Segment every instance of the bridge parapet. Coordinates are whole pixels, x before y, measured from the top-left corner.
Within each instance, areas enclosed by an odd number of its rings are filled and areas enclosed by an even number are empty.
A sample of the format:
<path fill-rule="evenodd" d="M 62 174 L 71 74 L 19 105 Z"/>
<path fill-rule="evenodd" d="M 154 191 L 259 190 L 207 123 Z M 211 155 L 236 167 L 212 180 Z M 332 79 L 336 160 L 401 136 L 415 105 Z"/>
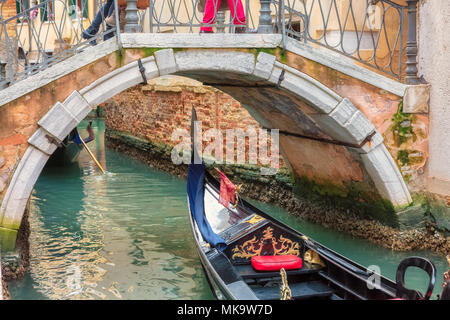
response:
<path fill-rule="evenodd" d="M 417 73 L 416 9 L 418 0 L 401 0 L 400 4 L 387 0 L 317 0 L 311 1 L 245 0 L 240 8 L 241 1 L 235 1 L 235 8 L 229 8 L 222 4 L 221 8 L 214 8 L 215 15 L 211 21 L 204 21 L 203 14 L 206 0 L 183 1 L 167 0 L 95 0 L 81 1 L 80 6 L 69 1 L 59 0 L 45 0 L 32 7 L 22 6 L 17 14 L 12 17 L 6 9 L 10 0 L 1 3 L 1 24 L 0 41 L 6 45 L 1 53 L 4 70 L 0 85 L 7 86 L 39 72 L 73 55 L 78 54 L 93 43 L 98 43 L 116 34 L 119 48 L 122 46 L 121 25 L 126 32 L 151 33 L 197 33 L 203 27 L 214 27 L 220 32 L 235 32 L 241 28 L 256 30 L 260 33 L 273 33 L 282 35 L 282 46 L 285 51 L 289 38 L 316 47 L 325 47 L 352 59 L 358 64 L 398 80 L 404 79 L 408 84 L 419 84 Z M 83 32 L 92 32 L 89 26 L 95 19 L 108 22 L 99 24 L 98 32 L 90 38 L 83 37 Z M 113 15 L 108 16 L 116 6 Z M 126 15 L 119 14 L 125 10 Z M 113 7 L 108 11 L 104 8 Z"/>
<path fill-rule="evenodd" d="M 269 128 L 282 128 L 286 134 L 282 139 L 282 148 L 288 150 L 288 159 L 297 175 L 337 184 L 347 195 L 354 181 L 368 194 L 375 190 L 375 199 L 388 201 L 390 206 L 400 207 L 410 203 L 411 197 L 402 176 L 403 170 L 413 171 L 422 168 L 427 158 L 427 117 L 417 105 L 426 105 L 426 87 L 407 85 L 390 76 L 381 75 L 379 69 L 368 68 L 352 56 L 322 43 L 289 35 L 285 26 L 275 13 L 270 25 L 259 15 L 259 30 L 263 30 L 261 22 L 274 33 L 233 34 L 234 24 L 227 25 L 232 33 L 197 34 L 194 27 L 187 33 L 121 33 L 120 27 L 114 30 L 118 36 L 91 47 L 89 43 L 93 38 L 78 42 L 70 49 L 56 52 L 53 62 L 34 66 L 37 71 L 32 74 L 17 73 L 23 80 L 10 82 L 10 86 L 0 91 L 0 145 L 7 164 L 0 164 L 0 184 L 3 200 L 0 210 L 0 226 L 16 231 L 35 181 L 55 146 L 47 136 L 59 140 L 84 117 L 85 113 L 106 99 L 142 81 L 137 62 L 141 58 L 149 79 L 166 74 L 178 74 L 206 82 L 242 101 L 255 100 L 242 105 L 255 111 L 251 115 L 259 115 L 258 122 L 269 124 Z M 421 161 L 408 167 L 398 161 L 403 158 L 402 135 L 400 146 L 390 143 L 406 131 L 411 137 L 416 129 L 425 135 L 417 134 L 418 140 L 410 139 L 417 147 L 416 154 L 421 154 Z M 332 171 L 324 161 L 302 162 L 309 156 L 303 152 L 310 149 L 321 153 L 324 159 L 331 156 L 338 158 Z M 267 14 L 268 5 L 280 9 L 284 2 L 262 1 L 262 14 Z M 403 112 L 407 111 L 420 113 L 415 123 Z M 331 2 L 334 9 L 340 2 L 336 0 Z M 106 30 L 99 33 L 97 38 L 107 34 Z M 73 100 L 80 109 L 76 112 Z M 377 5 L 378 1 L 370 1 L 371 5 Z M 339 43 L 347 43 L 344 36 Z M 278 106 L 274 101 L 284 102 Z M 144 32 L 147 26 L 142 22 Z"/>
<path fill-rule="evenodd" d="M 262 124 L 270 128 L 278 128 L 282 131 L 281 146 L 298 176 L 326 183 L 336 184 L 341 194 L 348 194 L 350 186 L 355 183 L 360 186 L 362 194 L 371 194 L 378 199 L 387 199 L 393 206 L 400 207 L 411 201 L 408 190 L 395 161 L 384 143 L 385 120 L 397 112 L 397 106 L 402 98 L 394 93 L 397 89 L 392 86 L 390 92 L 336 70 L 330 61 L 326 67 L 289 50 L 282 52 L 280 35 L 202 35 L 191 35 L 189 43 L 195 47 L 189 48 L 187 42 L 180 41 L 178 48 L 166 48 L 184 34 L 162 35 L 123 34 L 123 55 L 118 55 L 118 46 L 112 39 L 87 50 L 78 56 L 71 57 L 59 64 L 1 91 L 0 121 L 10 119 L 0 130 L 0 136 L 11 136 L 11 132 L 18 132 L 25 139 L 6 146 L 11 150 L 19 150 L 11 179 L 4 191 L 1 209 L 3 227 L 16 230 L 35 182 L 47 160 L 56 148 L 52 140 L 60 141 L 92 108 L 124 90 L 143 81 L 137 61 L 141 59 L 148 80 L 167 74 L 187 76 L 214 86 L 240 100 Z M 332 154 L 336 162 L 331 166 L 329 161 L 309 161 L 308 149 L 322 153 L 324 160 Z M 381 104 L 386 114 L 369 111 Z M 11 115 L 28 113 L 27 122 Z M 379 102 L 367 104 L 369 97 L 377 97 Z M 354 89 L 350 92 L 346 88 L 346 81 Z M 360 67 L 360 78 L 367 72 Z M 147 38 L 147 42 L 140 43 L 139 37 Z M 249 48 L 248 42 L 256 44 L 256 48 Z M 229 44 L 225 49 L 220 45 Z M 334 77 L 326 76 L 333 73 Z"/>

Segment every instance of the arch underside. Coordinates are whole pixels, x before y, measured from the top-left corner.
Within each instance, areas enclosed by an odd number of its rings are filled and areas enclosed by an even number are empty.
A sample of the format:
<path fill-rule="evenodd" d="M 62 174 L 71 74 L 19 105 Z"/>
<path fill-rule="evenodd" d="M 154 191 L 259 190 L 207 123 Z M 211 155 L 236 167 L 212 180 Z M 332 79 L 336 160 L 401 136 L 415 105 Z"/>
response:
<path fill-rule="evenodd" d="M 207 49 L 197 50 L 181 50 L 164 49 L 155 52 L 152 56 L 142 59 L 146 79 L 173 74 L 189 77 L 218 88 L 236 98 L 264 128 L 280 129 L 280 145 L 283 156 L 298 178 L 313 181 L 320 185 L 332 185 L 344 190 L 352 189 L 356 184 L 361 195 L 370 195 L 375 199 L 388 200 L 395 208 L 411 203 L 409 191 L 393 159 L 383 143 L 383 139 L 371 122 L 347 99 L 340 96 L 314 79 L 299 71 L 277 61 L 275 56 L 262 52 L 256 54 L 243 51 Z M 121 92 L 143 81 L 137 61 L 126 64 L 78 91 L 74 91 L 66 100 L 57 103 L 38 121 L 38 128 L 28 141 L 29 145 L 15 171 L 0 208 L 0 226 L 17 230 L 34 185 L 47 161 L 57 147 L 53 140 L 62 141 L 94 107 Z"/>

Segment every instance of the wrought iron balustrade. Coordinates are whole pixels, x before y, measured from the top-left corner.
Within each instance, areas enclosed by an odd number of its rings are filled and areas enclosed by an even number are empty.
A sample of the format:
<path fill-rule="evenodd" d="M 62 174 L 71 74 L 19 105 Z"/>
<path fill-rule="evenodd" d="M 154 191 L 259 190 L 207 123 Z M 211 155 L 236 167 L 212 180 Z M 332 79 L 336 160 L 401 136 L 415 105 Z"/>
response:
<path fill-rule="evenodd" d="M 401 79 L 404 63 L 406 19 L 406 7 L 387 0 L 272 0 L 271 6 L 275 7 L 271 12 L 281 12 L 274 15 L 274 24 L 280 32 L 291 38 L 307 43 L 328 48 L 336 51 L 354 59 L 359 62 L 379 70 L 396 78 Z"/>
<path fill-rule="evenodd" d="M 25 8 L 18 14 L 13 17 L 3 18 L 3 1 L 0 5 L 0 62 L 4 68 L 3 75 L 0 75 L 0 85 L 4 87 L 38 72 L 76 53 L 93 44 L 93 40 L 100 41 L 109 34 L 115 33 L 120 47 L 120 26 L 124 26 L 122 32 L 135 32 L 158 33 L 170 32 L 187 33 L 198 33 L 202 27 L 211 27 L 217 32 L 231 32 L 255 30 L 260 33 L 279 33 L 283 35 L 283 46 L 286 47 L 286 39 L 290 38 L 315 46 L 320 46 L 328 48 L 353 59 L 358 63 L 363 64 L 397 79 L 404 79 L 409 83 L 418 83 L 417 74 L 416 12 L 417 8 L 417 0 L 406 0 L 407 6 L 388 0 L 221 0 L 221 4 L 216 0 L 17 0 L 21 1 L 42 1 L 29 8 Z M 101 21 L 99 31 L 94 38 L 85 39 L 80 35 L 91 24 L 93 17 L 100 11 Z M 106 13 L 99 9 L 107 3 L 120 10 L 114 10 L 114 18 L 108 17 Z M 208 1 L 211 6 L 213 19 L 204 22 L 204 11 Z M 113 26 L 105 23 L 105 18 L 114 20 Z"/>
<path fill-rule="evenodd" d="M 3 71 L 0 75 L 0 87 L 4 87 L 41 71 L 81 51 L 95 42 L 103 41 L 104 36 L 113 35 L 117 28 L 106 25 L 104 12 L 99 10 L 107 1 L 93 0 L 94 12 L 90 15 L 88 9 L 88 2 L 84 0 L 80 1 L 74 0 L 45 0 L 28 8 L 24 4 L 28 4 L 27 0 L 19 0 L 20 6 L 20 12 L 12 17 L 4 18 L 4 11 L 5 1 L 0 4 L 1 15 L 0 20 L 0 62 L 3 66 Z M 86 40 L 82 37 L 82 33 L 92 22 L 92 18 L 100 11 L 101 21 L 97 35 Z"/>
<path fill-rule="evenodd" d="M 250 5 L 251 2 L 255 3 L 260 0 L 253 1 L 251 0 L 220 0 L 180 0 L 131 0 L 131 2 L 144 2 L 149 10 L 138 10 L 138 21 L 131 22 L 138 25 L 138 31 L 154 33 L 167 32 L 188 33 L 199 32 L 201 27 L 212 27 L 216 28 L 216 32 L 234 32 L 236 27 L 244 27 L 247 29 L 254 29 L 256 25 L 253 15 L 258 12 L 252 12 Z M 214 18 L 204 22 L 204 15 L 207 4 L 208 1 L 214 13 Z"/>

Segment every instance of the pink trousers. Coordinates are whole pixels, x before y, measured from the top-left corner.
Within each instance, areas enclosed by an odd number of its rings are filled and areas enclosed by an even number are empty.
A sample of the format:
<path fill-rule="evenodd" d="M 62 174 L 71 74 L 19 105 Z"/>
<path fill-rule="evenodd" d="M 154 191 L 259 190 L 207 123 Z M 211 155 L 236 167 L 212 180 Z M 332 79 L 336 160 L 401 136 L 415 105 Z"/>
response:
<path fill-rule="evenodd" d="M 230 10 L 231 15 L 233 18 L 233 25 L 246 25 L 246 19 L 244 9 L 241 0 L 227 0 Z M 215 20 L 216 16 L 217 10 L 220 6 L 222 0 L 206 0 L 205 8 L 203 20 L 203 24 L 213 24 Z M 200 27 L 200 30 L 208 31 L 212 31 L 212 27 L 208 26 Z"/>

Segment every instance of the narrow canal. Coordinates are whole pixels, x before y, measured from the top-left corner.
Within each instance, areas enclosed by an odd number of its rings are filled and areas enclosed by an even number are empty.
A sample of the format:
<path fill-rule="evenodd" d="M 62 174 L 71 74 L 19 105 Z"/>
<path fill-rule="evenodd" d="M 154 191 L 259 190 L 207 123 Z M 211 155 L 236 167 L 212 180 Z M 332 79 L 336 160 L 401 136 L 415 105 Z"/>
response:
<path fill-rule="evenodd" d="M 80 156 L 78 163 L 64 169 L 45 168 L 36 185 L 32 197 L 30 212 L 31 235 L 30 240 L 30 266 L 28 274 L 21 280 L 10 283 L 11 299 L 213 299 L 212 295 L 198 259 L 189 225 L 184 180 L 156 170 L 104 146 L 104 122 L 99 120 L 92 122 L 97 141 L 88 144 L 107 171 L 106 176 L 101 174 L 84 150 Z M 401 253 L 378 247 L 366 241 L 353 238 L 298 219 L 277 207 L 255 202 L 257 206 L 325 245 L 365 266 L 378 265 L 383 275 L 393 279 L 398 263 L 407 256 L 421 255 L 432 259 L 438 270 L 435 294 L 440 292 L 443 272 L 447 270 L 445 258 L 422 252 Z M 425 289 L 427 278 L 420 270 L 407 271 L 407 282 L 410 287 Z M 78 128 L 84 128 L 88 125 L 85 120 Z"/>

